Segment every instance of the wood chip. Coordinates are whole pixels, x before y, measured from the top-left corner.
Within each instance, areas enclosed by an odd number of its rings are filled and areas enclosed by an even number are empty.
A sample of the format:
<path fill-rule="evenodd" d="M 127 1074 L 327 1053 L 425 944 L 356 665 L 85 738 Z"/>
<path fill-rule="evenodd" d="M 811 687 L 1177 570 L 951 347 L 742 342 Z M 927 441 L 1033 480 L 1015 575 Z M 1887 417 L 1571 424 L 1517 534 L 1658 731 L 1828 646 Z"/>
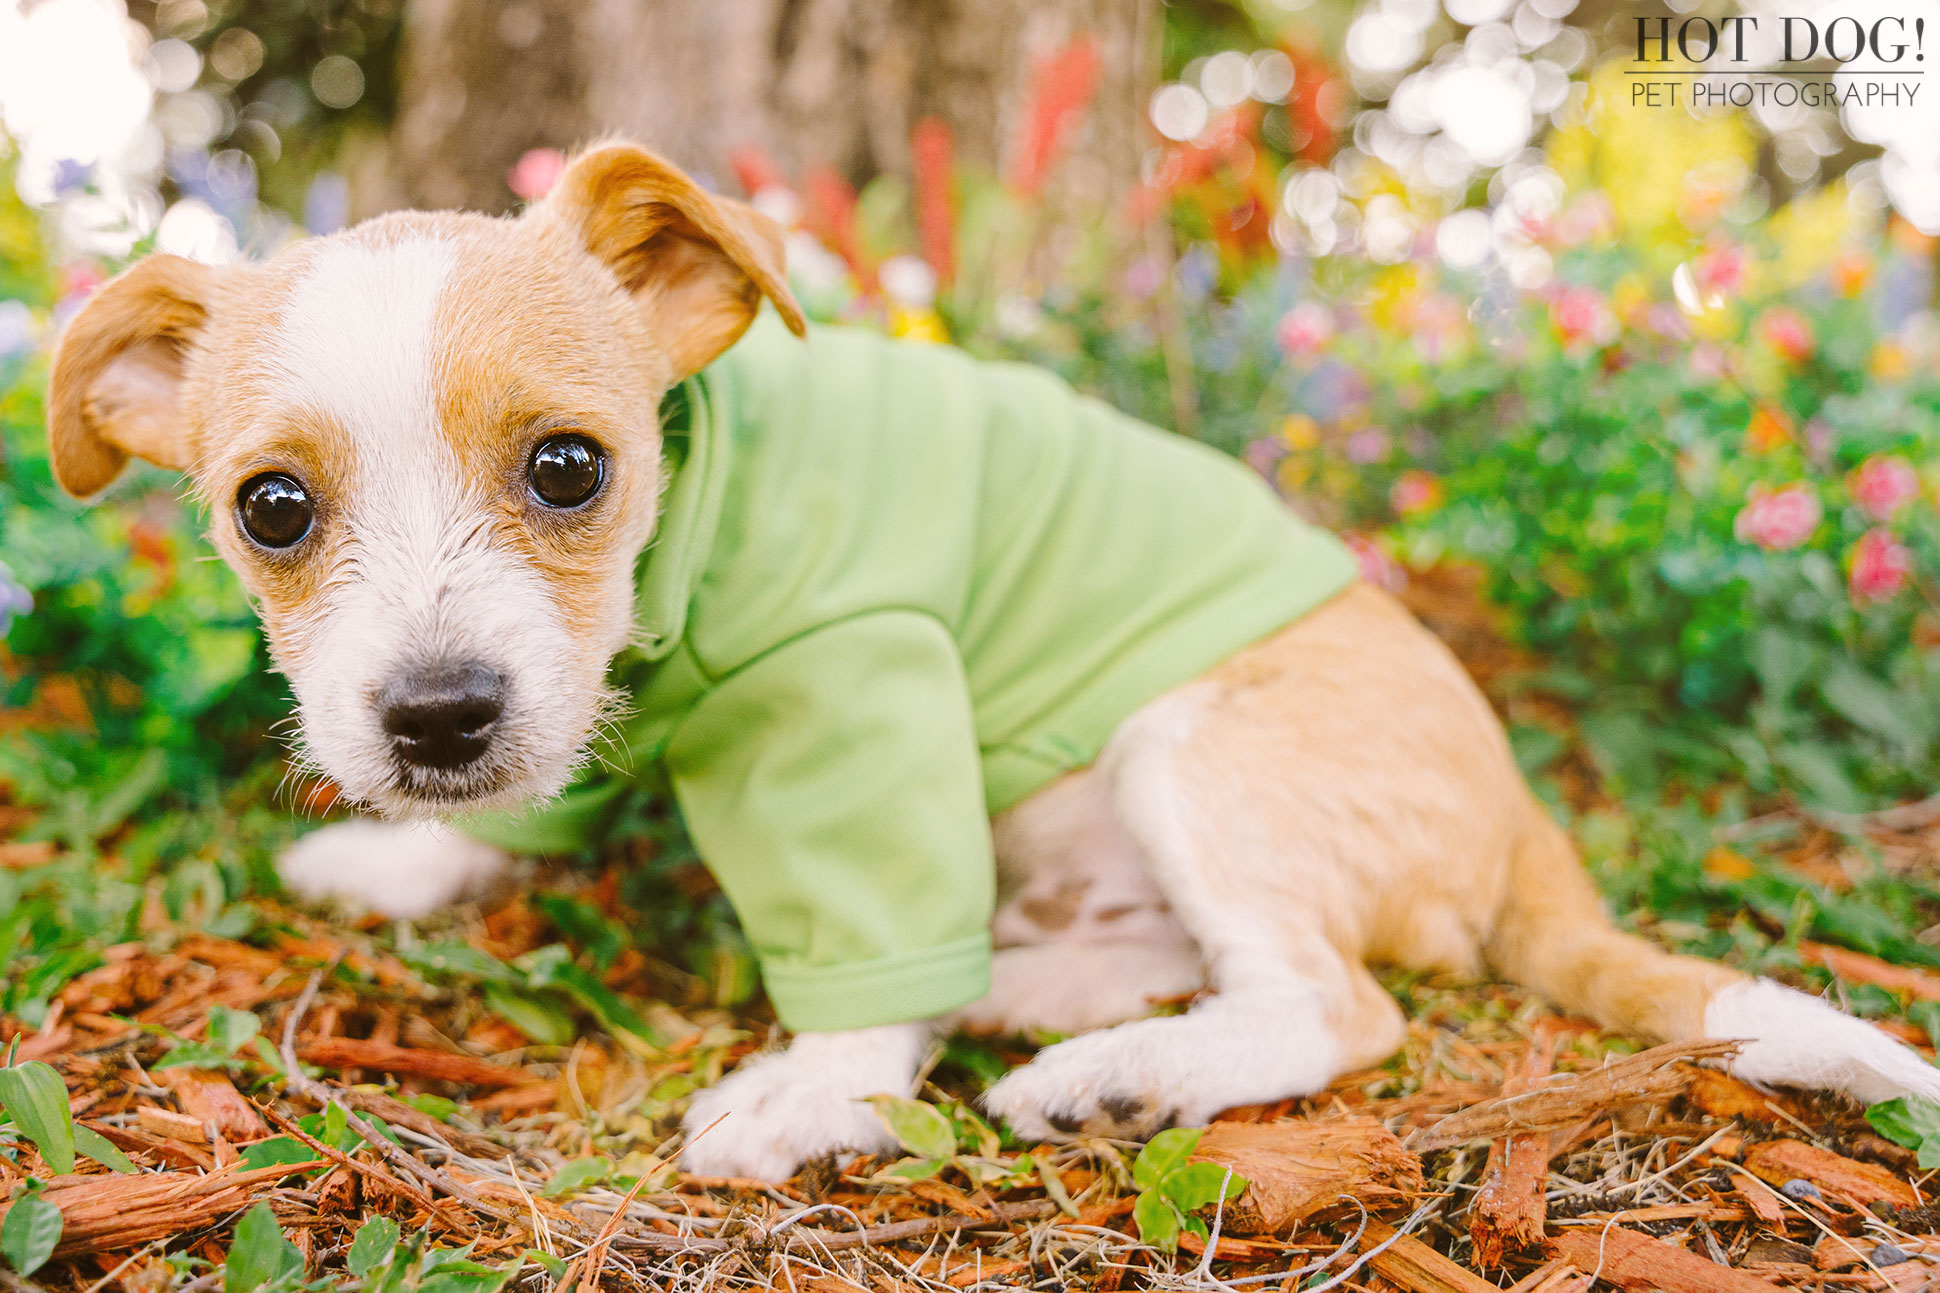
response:
<path fill-rule="evenodd" d="M 157 1240 L 175 1239 L 231 1216 L 251 1203 L 257 1186 L 265 1186 L 302 1170 L 302 1166 L 281 1165 L 250 1171 L 222 1169 L 206 1174 L 179 1173 L 56 1177 L 46 1183 L 42 1196 L 61 1210 L 64 1224 L 55 1256 L 124 1252 Z M 0 1208 L 0 1223 L 4 1222 L 5 1210 Z"/>
<path fill-rule="evenodd" d="M 1201 1136 L 1193 1159 L 1226 1165 L 1250 1183 L 1243 1195 L 1227 1204 L 1224 1229 L 1235 1235 L 1281 1234 L 1312 1213 L 1343 1205 L 1343 1194 L 1372 1209 L 1411 1199 L 1423 1188 L 1421 1161 L 1381 1124 L 1366 1119 L 1344 1119 L 1329 1122 L 1215 1123 Z"/>
<path fill-rule="evenodd" d="M 1799 945 L 1800 957 L 1809 963 L 1820 965 L 1844 981 L 1872 985 L 1919 1000 L 1940 1000 L 1940 975 L 1931 971 L 1900 965 L 1849 949 L 1802 940 Z"/>
<path fill-rule="evenodd" d="M 1547 1132 L 1503 1137 L 1492 1142 L 1482 1184 L 1469 1210 L 1470 1234 L 1475 1264 L 1485 1270 L 1500 1268 L 1510 1257 L 1542 1248 L 1546 1215 L 1545 1181 L 1552 1152 L 1553 1134 Z M 1503 1095 L 1518 1095 L 1533 1089 L 1551 1072 L 1555 1044 L 1553 1036 L 1544 1036 L 1529 1051 L 1524 1062 L 1504 1080 Z"/>
<path fill-rule="evenodd" d="M 1796 1140 L 1781 1140 L 1762 1143 L 1750 1149 L 1745 1158 L 1745 1167 L 1766 1182 L 1779 1187 L 1796 1178 L 1810 1182 L 1829 1197 L 1845 1201 L 1861 1209 L 1879 1201 L 1903 1208 L 1919 1207 L 1921 1198 L 1909 1182 L 1876 1165 L 1859 1162 Z"/>
<path fill-rule="evenodd" d="M 210 1143 L 210 1138 L 202 1121 L 195 1117 L 154 1106 L 143 1105 L 137 1112 L 138 1124 L 145 1130 L 157 1136 L 189 1144 L 205 1145 Z"/>
<path fill-rule="evenodd" d="M 1410 1139 L 1408 1147 L 1418 1153 L 1509 1135 L 1563 1131 L 1608 1110 L 1639 1103 L 1661 1103 L 1690 1089 L 1693 1060 L 1724 1060 L 1737 1052 L 1738 1042 L 1703 1041 L 1662 1046 L 1611 1062 L 1587 1073 L 1557 1074 L 1529 1091 L 1487 1101 L 1445 1117 Z"/>
<path fill-rule="evenodd" d="M 1556 1254 L 1573 1265 L 1623 1289 L 1669 1293 L 1767 1293 L 1780 1286 L 1740 1270 L 1724 1266 L 1685 1249 L 1615 1226 L 1597 1230 L 1571 1230 L 1553 1242 Z"/>
<path fill-rule="evenodd" d="M 212 1126 L 222 1138 L 234 1143 L 248 1143 L 270 1135 L 269 1127 L 225 1075 L 205 1069 L 177 1067 L 152 1072 L 157 1082 L 171 1090 L 185 1114 L 195 1119 L 205 1127 Z"/>
<path fill-rule="evenodd" d="M 405 1075 L 465 1085 L 506 1088 L 535 1085 L 532 1075 L 523 1070 L 466 1055 L 343 1037 L 320 1037 L 298 1044 L 297 1051 L 302 1061 L 334 1069 L 361 1068 L 394 1075 Z"/>
<path fill-rule="evenodd" d="M 1369 1259 L 1368 1266 L 1385 1279 L 1411 1293 L 1503 1293 L 1497 1286 L 1441 1254 L 1411 1235 L 1394 1239 L 1396 1232 L 1393 1227 L 1378 1221 L 1370 1221 L 1363 1236 L 1363 1245 L 1370 1249 L 1394 1238 L 1393 1244 Z"/>
<path fill-rule="evenodd" d="M 1753 1086 L 1720 1070 L 1693 1066 L 1688 1099 L 1703 1113 L 1715 1118 L 1732 1119 L 1755 1124 L 1787 1124 L 1795 1126 L 1810 1116 L 1797 1102 Z"/>

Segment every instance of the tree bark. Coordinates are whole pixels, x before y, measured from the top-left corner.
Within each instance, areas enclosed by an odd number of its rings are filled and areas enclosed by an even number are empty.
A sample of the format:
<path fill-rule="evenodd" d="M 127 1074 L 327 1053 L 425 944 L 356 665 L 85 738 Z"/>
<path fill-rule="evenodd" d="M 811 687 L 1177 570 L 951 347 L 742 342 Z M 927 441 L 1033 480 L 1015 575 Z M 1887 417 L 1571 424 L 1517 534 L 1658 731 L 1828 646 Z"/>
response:
<path fill-rule="evenodd" d="M 1044 186 L 1058 207 L 1113 201 L 1136 184 L 1145 147 L 1144 106 L 1158 71 L 1159 13 L 1154 0 L 517 0 L 412 0 L 404 38 L 402 88 L 389 181 L 359 203 L 366 208 L 399 205 L 505 210 L 516 202 L 505 176 L 528 148 L 574 146 L 612 133 L 635 138 L 724 190 L 734 188 L 727 159 L 740 146 L 759 148 L 792 180 L 814 167 L 829 167 L 857 185 L 879 174 L 908 175 L 911 127 L 924 116 L 940 119 L 953 133 L 958 162 L 993 170 L 1010 166 L 1019 147 L 1036 70 L 1044 58 L 1083 37 L 1096 53 L 1096 93 Z"/>

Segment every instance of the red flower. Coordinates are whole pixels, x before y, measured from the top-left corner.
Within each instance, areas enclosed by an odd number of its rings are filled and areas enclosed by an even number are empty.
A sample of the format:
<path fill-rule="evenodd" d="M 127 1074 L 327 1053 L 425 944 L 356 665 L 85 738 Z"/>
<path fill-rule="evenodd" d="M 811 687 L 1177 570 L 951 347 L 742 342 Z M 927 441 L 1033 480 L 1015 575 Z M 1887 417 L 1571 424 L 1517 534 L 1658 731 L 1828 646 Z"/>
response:
<path fill-rule="evenodd" d="M 1617 321 L 1595 288 L 1579 286 L 1562 289 L 1551 301 L 1551 314 L 1555 327 L 1566 345 L 1603 345 L 1614 339 L 1617 331 Z"/>
<path fill-rule="evenodd" d="M 1891 600 L 1906 586 L 1912 576 L 1912 554 L 1905 544 L 1884 528 L 1873 528 L 1862 535 L 1852 550 L 1848 589 L 1855 605 L 1863 607 Z"/>
<path fill-rule="evenodd" d="M 1761 485 L 1753 486 L 1748 503 L 1739 513 L 1734 522 L 1734 534 L 1740 540 L 1773 551 L 1795 548 L 1809 539 L 1822 520 L 1822 507 L 1810 485 L 1800 482 L 1774 489 Z"/>
<path fill-rule="evenodd" d="M 1911 464 L 1899 455 L 1876 455 L 1867 459 L 1848 476 L 1848 488 L 1854 502 L 1875 522 L 1885 522 L 1920 495 L 1920 481 Z"/>
<path fill-rule="evenodd" d="M 954 209 L 952 197 L 953 138 L 948 126 L 938 119 L 925 117 L 912 128 L 911 143 L 915 215 L 923 257 L 936 272 L 939 282 L 946 285 L 952 280 L 954 268 Z"/>
<path fill-rule="evenodd" d="M 512 191 L 523 200 L 530 202 L 543 198 L 556 185 L 565 168 L 565 159 L 561 150 L 549 148 L 537 148 L 526 151 L 508 172 L 507 182 Z"/>
<path fill-rule="evenodd" d="M 1714 294 L 1730 297 L 1739 293 L 1745 285 L 1750 265 L 1750 253 L 1742 246 L 1728 244 L 1708 251 L 1699 256 L 1693 264 L 1693 275 L 1697 285 L 1706 296 Z"/>
<path fill-rule="evenodd" d="M 1363 580 L 1389 591 L 1399 591 L 1406 582 L 1406 573 L 1400 565 L 1372 540 L 1358 534 L 1344 534 L 1342 540 L 1356 558 Z"/>
<path fill-rule="evenodd" d="M 1390 491 L 1390 504 L 1398 515 L 1407 516 L 1429 511 L 1439 505 L 1443 496 L 1443 488 L 1439 480 L 1427 472 L 1417 469 L 1404 472 L 1395 482 Z"/>
<path fill-rule="evenodd" d="M 1306 301 L 1295 306 L 1283 315 L 1276 326 L 1276 340 L 1283 351 L 1290 356 L 1307 354 L 1317 352 L 1332 338 L 1334 331 L 1333 317 L 1326 307 L 1316 302 Z"/>
<path fill-rule="evenodd" d="M 1788 307 L 1779 306 L 1766 310 L 1758 322 L 1759 333 L 1768 345 L 1786 360 L 1794 364 L 1803 362 L 1813 355 L 1816 344 L 1814 333 L 1810 323 L 1798 312 Z"/>
<path fill-rule="evenodd" d="M 1064 144 L 1075 131 L 1096 89 L 1100 58 L 1090 37 L 1081 34 L 1061 50 L 1035 62 L 1030 94 L 1020 118 L 1018 136 L 1012 148 L 1008 177 L 1012 190 L 1029 197 L 1038 193 Z"/>

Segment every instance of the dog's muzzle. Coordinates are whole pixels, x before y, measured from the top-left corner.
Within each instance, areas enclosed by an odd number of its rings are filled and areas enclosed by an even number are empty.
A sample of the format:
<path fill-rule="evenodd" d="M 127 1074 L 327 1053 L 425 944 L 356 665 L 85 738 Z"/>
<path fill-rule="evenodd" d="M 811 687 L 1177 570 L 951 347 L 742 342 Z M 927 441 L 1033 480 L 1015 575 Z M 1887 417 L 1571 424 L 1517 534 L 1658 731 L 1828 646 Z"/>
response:
<path fill-rule="evenodd" d="M 406 764 L 426 769 L 449 770 L 474 762 L 488 751 L 505 704 L 505 684 L 497 671 L 477 661 L 433 664 L 412 669 L 387 683 L 376 699 L 384 732 L 390 736 L 396 756 Z"/>

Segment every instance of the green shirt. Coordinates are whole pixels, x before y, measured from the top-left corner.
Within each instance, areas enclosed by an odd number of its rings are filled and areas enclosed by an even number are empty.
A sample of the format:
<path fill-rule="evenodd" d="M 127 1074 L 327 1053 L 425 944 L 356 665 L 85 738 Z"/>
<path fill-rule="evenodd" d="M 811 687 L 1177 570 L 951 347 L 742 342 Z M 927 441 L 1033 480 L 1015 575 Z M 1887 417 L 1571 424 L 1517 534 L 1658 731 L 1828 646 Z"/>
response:
<path fill-rule="evenodd" d="M 797 341 L 766 313 L 736 346 L 680 389 L 665 431 L 673 475 L 656 539 L 643 557 L 638 611 L 642 642 L 614 662 L 633 709 L 600 752 L 599 772 L 532 813 L 466 819 L 466 832 L 516 851 L 563 851 L 595 844 L 630 786 L 657 760 L 701 854 L 740 916 L 780 1019 L 794 1030 L 848 1029 L 929 1017 L 969 1003 L 987 990 L 995 877 L 988 818 L 1094 758 L 1114 728 L 1137 708 L 1324 602 L 1355 577 L 1354 559 L 1332 536 L 1299 522 L 1250 469 L 1203 445 L 1144 425 L 1031 366 L 976 361 L 952 348 L 894 342 L 864 331 L 821 327 Z"/>

